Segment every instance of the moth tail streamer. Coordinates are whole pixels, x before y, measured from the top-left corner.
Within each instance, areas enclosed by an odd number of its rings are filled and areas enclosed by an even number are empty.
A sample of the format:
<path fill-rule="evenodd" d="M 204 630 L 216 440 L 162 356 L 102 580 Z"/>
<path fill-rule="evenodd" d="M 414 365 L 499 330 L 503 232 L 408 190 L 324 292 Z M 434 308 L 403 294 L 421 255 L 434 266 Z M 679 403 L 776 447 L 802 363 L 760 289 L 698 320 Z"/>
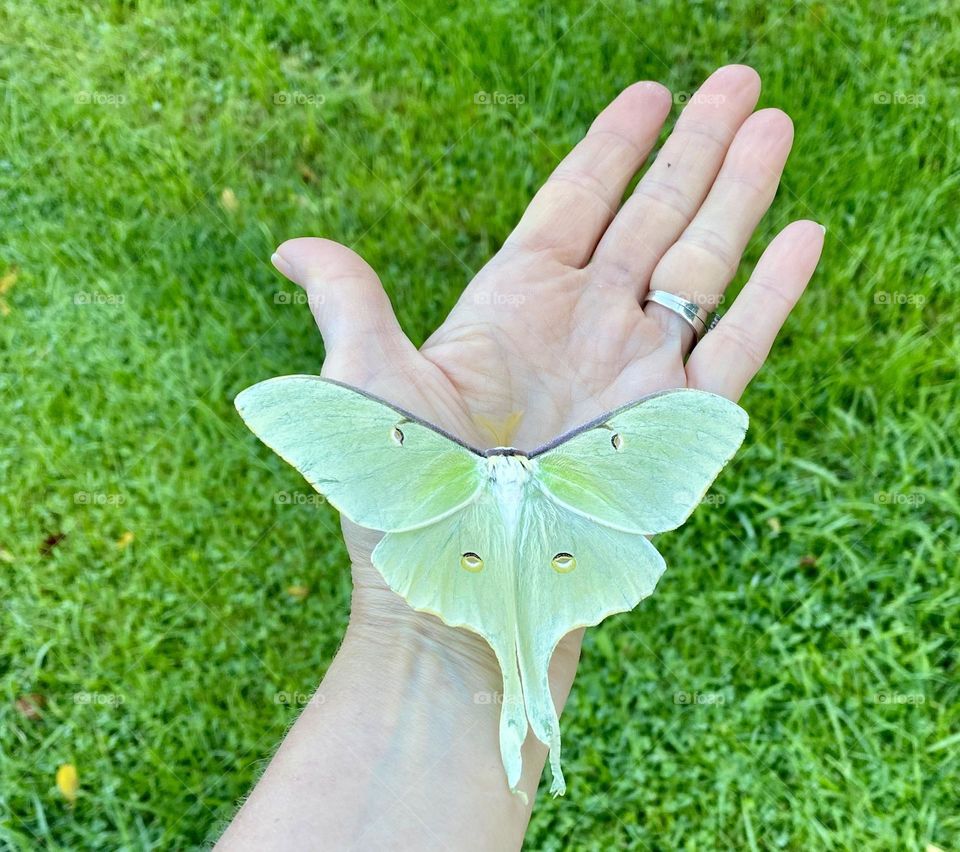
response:
<path fill-rule="evenodd" d="M 518 787 L 522 774 L 522 747 L 527 735 L 528 726 L 519 671 L 517 667 L 515 654 L 494 649 L 500 665 L 503 681 L 502 705 L 500 715 L 499 734 L 501 757 L 510 790 L 521 798 L 525 805 L 528 800 L 525 792 Z"/>
<path fill-rule="evenodd" d="M 554 797 L 566 794 L 566 785 L 561 766 L 561 740 L 559 720 L 549 684 L 548 667 L 550 656 L 532 653 L 521 642 L 518 657 L 523 687 L 523 697 L 526 715 L 535 736 L 549 748 L 549 760 L 552 778 L 550 792 Z"/>
<path fill-rule="evenodd" d="M 550 791 L 553 797 L 561 796 L 565 795 L 566 789 L 566 785 L 561 766 L 560 755 L 560 740 L 559 733 L 556 734 L 555 743 L 550 743 L 549 755 L 552 777 L 551 787 Z"/>

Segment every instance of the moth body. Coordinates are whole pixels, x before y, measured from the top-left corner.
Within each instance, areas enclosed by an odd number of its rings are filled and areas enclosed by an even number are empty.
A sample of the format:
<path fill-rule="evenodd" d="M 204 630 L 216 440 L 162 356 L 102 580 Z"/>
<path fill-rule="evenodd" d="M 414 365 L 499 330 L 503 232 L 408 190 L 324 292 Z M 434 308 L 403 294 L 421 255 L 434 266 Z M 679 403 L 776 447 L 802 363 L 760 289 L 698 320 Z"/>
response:
<path fill-rule="evenodd" d="M 236 405 L 250 428 L 294 466 L 347 517 L 359 525 L 385 532 L 370 558 L 389 586 L 415 609 L 481 635 L 497 656 L 503 680 L 499 735 L 501 756 L 509 789 L 520 793 L 523 745 L 529 732 L 549 747 L 553 794 L 564 793 L 559 721 L 550 690 L 548 669 L 555 647 L 571 630 L 596 624 L 609 615 L 630 610 L 652 592 L 666 565 L 646 536 L 674 529 L 685 520 L 744 437 L 748 417 L 732 402 L 704 392 L 683 389 L 654 394 L 609 413 L 527 453 L 512 447 L 476 448 L 373 396 L 315 376 L 291 376 L 265 381 L 240 393 Z"/>
<path fill-rule="evenodd" d="M 495 502 L 499 509 L 508 540 L 512 542 L 519 526 L 521 509 L 523 505 L 526 490 L 531 486 L 531 462 L 526 456 L 514 451 L 509 454 L 503 452 L 487 456 L 488 486 L 492 491 Z"/>

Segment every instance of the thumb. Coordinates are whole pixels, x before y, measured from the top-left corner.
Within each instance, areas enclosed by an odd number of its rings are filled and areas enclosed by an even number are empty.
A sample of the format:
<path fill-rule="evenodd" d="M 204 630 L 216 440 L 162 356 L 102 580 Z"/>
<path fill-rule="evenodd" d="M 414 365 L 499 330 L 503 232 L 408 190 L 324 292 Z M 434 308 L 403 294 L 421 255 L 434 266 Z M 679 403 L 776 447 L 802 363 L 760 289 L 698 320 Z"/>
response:
<path fill-rule="evenodd" d="M 360 256 L 344 245 L 325 239 L 304 237 L 289 240 L 280 245 L 271 258 L 276 270 L 305 290 L 311 310 L 322 335 L 327 355 L 324 372 L 335 378 L 347 379 L 335 365 L 350 363 L 362 373 L 378 368 L 402 351 L 413 349 L 398 324 L 389 300 L 375 272 Z"/>

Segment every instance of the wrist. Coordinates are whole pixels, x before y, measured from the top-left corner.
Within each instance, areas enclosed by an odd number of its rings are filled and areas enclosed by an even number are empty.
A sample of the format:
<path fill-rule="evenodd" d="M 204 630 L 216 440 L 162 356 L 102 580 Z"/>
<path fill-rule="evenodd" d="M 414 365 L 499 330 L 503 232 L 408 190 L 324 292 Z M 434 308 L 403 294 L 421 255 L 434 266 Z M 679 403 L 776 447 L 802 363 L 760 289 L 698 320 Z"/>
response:
<path fill-rule="evenodd" d="M 436 666 L 449 673 L 465 684 L 474 684 L 477 689 L 499 689 L 501 684 L 499 665 L 491 649 L 480 636 L 465 629 L 450 627 L 433 615 L 415 611 L 397 595 L 389 590 L 359 588 L 355 585 L 352 598 L 350 618 L 343 642 L 343 648 L 357 657 L 384 664 L 394 662 L 405 677 L 424 678 L 427 667 Z"/>
<path fill-rule="evenodd" d="M 436 616 L 412 609 L 404 599 L 387 586 L 368 558 L 357 558 L 354 553 L 353 572 L 353 589 L 350 618 L 343 645 L 375 659 L 400 655 L 420 660 L 432 660 L 457 674 L 464 682 L 476 684 L 478 689 L 493 689 L 498 695 L 502 685 L 502 677 L 497 659 L 491 648 L 481 636 L 466 629 L 450 627 Z M 578 629 L 565 636 L 557 645 L 550 664 L 549 675 L 552 693 L 563 696 L 557 707 L 560 711 L 575 677 L 584 630 Z"/>

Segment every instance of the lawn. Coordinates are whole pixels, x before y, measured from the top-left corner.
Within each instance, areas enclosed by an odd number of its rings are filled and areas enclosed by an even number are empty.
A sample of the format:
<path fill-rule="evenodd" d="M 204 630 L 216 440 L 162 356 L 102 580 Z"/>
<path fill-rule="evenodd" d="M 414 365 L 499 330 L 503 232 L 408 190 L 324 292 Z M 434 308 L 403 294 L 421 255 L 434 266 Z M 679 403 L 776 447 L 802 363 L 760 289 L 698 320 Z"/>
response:
<path fill-rule="evenodd" d="M 660 79 L 682 98 L 716 65 L 748 61 L 764 76 L 763 105 L 791 113 L 798 136 L 779 197 L 750 248 L 736 290 L 772 234 L 792 218 L 816 218 L 828 227 L 823 264 L 767 366 L 742 400 L 753 421 L 745 448 L 713 488 L 714 508 L 657 542 L 671 567 L 651 600 L 589 632 L 580 674 L 563 719 L 567 797 L 539 800 L 528 835 L 529 849 L 956 849 L 960 840 L 960 689 L 957 677 L 960 441 L 958 233 L 960 12 L 944 3 L 817 2 L 464 4 L 366 3 L 30 3 L 0 3 L 0 478 L 0 849 L 182 849 L 200 846 L 228 819 L 330 662 L 347 620 L 350 579 L 334 513 L 311 500 L 303 480 L 244 429 L 231 403 L 238 390 L 271 375 L 318 372 L 324 353 L 307 308 L 267 262 L 273 248 L 290 235 L 322 234 L 352 245 L 380 272 L 406 330 L 422 342 L 505 235 L 550 168 L 618 89 L 639 78 Z M 60 766 L 74 765 L 80 786 L 72 804 L 55 783 Z"/>

